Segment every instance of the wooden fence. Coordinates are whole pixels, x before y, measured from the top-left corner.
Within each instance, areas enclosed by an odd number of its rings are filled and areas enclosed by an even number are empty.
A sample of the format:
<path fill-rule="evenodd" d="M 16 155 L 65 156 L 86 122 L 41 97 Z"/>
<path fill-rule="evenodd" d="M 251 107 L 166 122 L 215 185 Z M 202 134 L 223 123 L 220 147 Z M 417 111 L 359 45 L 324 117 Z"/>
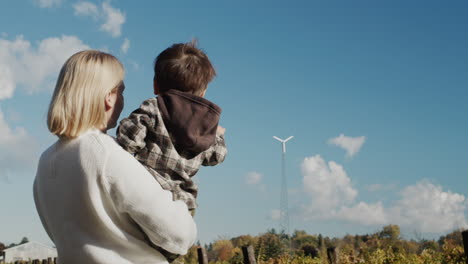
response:
<path fill-rule="evenodd" d="M 257 264 L 253 246 L 249 245 L 251 246 L 246 247 L 242 247 L 243 259 L 243 264 Z M 329 247 L 326 251 L 327 255 L 327 259 L 329 264 L 338 264 L 338 252 L 336 247 Z M 198 256 L 198 260 L 199 264 L 208 264 L 208 260 L 206 250 L 202 246 L 197 249 Z M 468 230 L 462 231 L 464 250 L 466 258 L 466 264 L 468 264 Z"/>
<path fill-rule="evenodd" d="M 243 261 L 244 264 L 257 264 L 253 246 L 249 245 L 251 246 L 242 247 Z M 328 247 L 326 253 L 327 251 L 327 259 L 330 264 L 338 264 L 338 253 L 336 247 Z M 13 264 L 21 264 L 25 263 L 30 264 L 57 264 L 57 258 L 50 258 L 42 260 L 22 261 L 17 261 Z M 208 264 L 208 259 L 206 250 L 204 247 L 200 247 L 197 249 L 198 259 L 198 264 Z M 468 264 L 468 230 L 462 231 L 464 250 L 466 258 L 466 264 Z"/>
<path fill-rule="evenodd" d="M 14 264 L 47 264 L 57 264 L 57 258 L 47 258 L 49 259 L 37 260 L 39 259 L 28 261 L 15 261 Z"/>
<path fill-rule="evenodd" d="M 249 245 L 251 246 L 242 247 L 243 259 L 243 264 L 257 264 L 253 246 Z M 49 259 L 39 260 L 37 259 L 29 261 L 15 261 L 14 264 L 57 264 L 57 258 L 47 258 Z M 200 247 L 197 249 L 198 259 L 198 264 L 209 264 L 206 250 L 204 247 Z M 330 256 L 334 256 L 333 261 L 335 261 L 336 257 L 335 248 L 327 248 L 327 254 L 330 259 Z M 330 262 L 331 264 L 335 264 L 337 262 Z"/>

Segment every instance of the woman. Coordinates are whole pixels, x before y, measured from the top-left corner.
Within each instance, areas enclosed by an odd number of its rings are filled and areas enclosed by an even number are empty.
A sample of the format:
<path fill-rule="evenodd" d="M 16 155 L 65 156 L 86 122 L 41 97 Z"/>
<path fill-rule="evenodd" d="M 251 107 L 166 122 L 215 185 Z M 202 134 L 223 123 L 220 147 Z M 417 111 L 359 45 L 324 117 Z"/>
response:
<path fill-rule="evenodd" d="M 196 226 L 185 204 L 180 201 L 172 201 L 171 193 L 163 190 L 149 173 L 129 154 L 120 147 L 105 131 L 115 126 L 123 107 L 124 73 L 122 64 L 113 56 L 102 52 L 89 50 L 77 53 L 68 59 L 61 70 L 49 108 L 47 123 L 51 132 L 60 138 L 41 155 L 33 188 L 36 207 L 44 227 L 51 239 L 57 247 L 59 263 L 68 264 L 119 263 L 168 263 L 156 248 L 160 247 L 169 252 L 176 254 L 185 254 L 194 242 L 196 235 Z"/>

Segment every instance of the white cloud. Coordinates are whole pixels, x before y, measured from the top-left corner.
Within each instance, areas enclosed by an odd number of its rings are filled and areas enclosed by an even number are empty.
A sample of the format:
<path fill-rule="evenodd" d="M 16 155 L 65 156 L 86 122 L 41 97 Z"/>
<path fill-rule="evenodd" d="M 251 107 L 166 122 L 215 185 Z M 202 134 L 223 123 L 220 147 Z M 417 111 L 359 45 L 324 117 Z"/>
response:
<path fill-rule="evenodd" d="M 368 204 L 364 202 L 360 202 L 352 207 L 347 207 L 345 206 L 341 207 L 335 216 L 338 220 L 339 219 L 364 225 L 376 225 L 383 224 L 387 222 L 387 216 L 384 208 L 381 202 L 378 202 L 374 204 Z"/>
<path fill-rule="evenodd" d="M 82 1 L 83 2 L 78 2 L 73 5 L 74 10 L 74 14 L 78 16 L 90 16 L 96 19 L 98 18 L 99 13 L 98 8 L 95 4 L 90 2 Z"/>
<path fill-rule="evenodd" d="M 89 46 L 83 44 L 81 40 L 74 36 L 67 36 L 47 38 L 39 42 L 37 48 L 33 47 L 29 41 L 24 40 L 23 36 L 19 36 L 14 40 L 0 39 L 0 100 L 11 98 L 16 90 L 17 86 L 24 88 L 28 93 L 51 88 L 56 78 L 61 67 L 68 57 L 80 50 L 89 49 Z"/>
<path fill-rule="evenodd" d="M 329 139 L 327 143 L 332 144 L 342 148 L 346 150 L 347 154 L 346 153 L 347 157 L 352 157 L 359 152 L 359 151 L 364 143 L 365 143 L 366 137 L 362 136 L 358 137 L 348 137 L 341 133 L 338 137 Z"/>
<path fill-rule="evenodd" d="M 331 213 L 331 209 L 337 208 L 338 206 L 352 203 L 357 195 L 357 191 L 351 186 L 351 181 L 342 166 L 332 161 L 326 163 L 320 155 L 316 155 L 312 157 L 305 158 L 301 166 L 303 177 L 304 191 L 311 199 L 311 201 L 308 208 L 310 213 L 322 217 L 327 217 L 327 215 Z"/>
<path fill-rule="evenodd" d="M 0 64 L 0 100 L 6 98 L 11 98 L 13 95 L 15 88 L 15 84 L 12 71 L 11 70 L 7 65 Z"/>
<path fill-rule="evenodd" d="M 310 196 L 310 201 L 303 207 L 304 217 L 308 219 L 332 219 L 346 221 L 363 225 L 375 225 L 396 224 L 423 232 L 443 233 L 458 228 L 468 228 L 464 213 L 467 208 L 467 203 L 464 195 L 447 191 L 443 191 L 441 186 L 435 185 L 427 181 L 422 181 L 404 188 L 399 194 L 399 198 L 386 208 L 380 200 L 375 203 L 368 203 L 361 201 L 355 201 L 358 193 L 351 185 L 351 181 L 342 166 L 332 161 L 327 163 L 317 154 L 316 156 L 305 158 L 302 164 L 304 191 Z M 374 187 L 378 189 L 386 186 L 375 183 Z M 387 185 L 392 186 L 393 190 L 395 185 Z"/>
<path fill-rule="evenodd" d="M 121 52 L 124 54 L 126 54 L 128 50 L 130 47 L 130 40 L 127 38 L 126 37 L 121 47 Z"/>
<path fill-rule="evenodd" d="M 455 228 L 467 228 L 467 222 L 464 215 L 467 205 L 464 195 L 453 193 L 450 191 L 443 191 L 441 186 L 437 186 L 427 181 L 423 181 L 413 185 L 409 186 L 403 189 L 401 193 L 401 199 L 397 201 L 396 205 L 388 210 L 390 221 L 398 222 L 402 225 L 418 227 L 421 232 L 444 232 L 449 231 Z"/>
<path fill-rule="evenodd" d="M 48 38 L 38 42 L 36 47 L 19 35 L 15 40 L 9 40 L 0 38 L 0 101 L 13 97 L 17 87 L 23 88 L 26 92 L 30 93 L 51 87 L 50 82 L 57 77 L 60 68 L 68 57 L 79 50 L 90 48 L 85 45 L 77 38 L 73 36 L 63 36 L 59 38 Z M 35 139 L 27 133 L 23 127 L 14 127 L 8 124 L 7 119 L 3 111 L 0 108 L 0 180 L 5 183 L 11 183 L 12 176 L 22 171 L 33 168 L 36 164 L 38 155 L 38 145 Z M 10 111 L 9 121 L 11 121 L 19 118 L 18 114 Z"/>
<path fill-rule="evenodd" d="M 85 1 L 80 1 L 73 6 L 74 10 L 74 14 L 77 16 L 89 16 L 103 23 L 100 27 L 101 30 L 106 32 L 110 34 L 114 38 L 121 36 L 121 29 L 126 20 L 125 14 L 118 9 L 111 6 L 109 2 L 103 2 L 100 8 L 91 2 Z"/>
<path fill-rule="evenodd" d="M 1 178 L 8 183 L 10 177 L 11 171 L 21 170 L 25 168 L 29 168 L 33 166 L 33 162 L 37 156 L 37 142 L 27 133 L 25 129 L 21 127 L 11 128 L 6 121 L 4 115 L 0 108 L 0 172 Z"/>
<path fill-rule="evenodd" d="M 264 193 L 266 193 L 266 185 L 262 183 L 263 174 L 256 172 L 250 172 L 245 175 L 245 183 L 248 185 L 253 186 L 261 192 Z"/>
<path fill-rule="evenodd" d="M 259 184 L 260 183 L 262 178 L 262 174 L 261 174 L 257 172 L 250 172 L 246 174 L 245 179 L 246 180 L 246 184 L 251 185 Z"/>
<path fill-rule="evenodd" d="M 124 14 L 118 9 L 113 8 L 109 3 L 105 2 L 102 5 L 103 12 L 105 16 L 105 22 L 101 27 L 102 30 L 107 32 L 111 34 L 111 36 L 115 37 L 119 37 L 121 34 L 121 28 L 123 23 L 125 23 L 126 18 Z"/>
<path fill-rule="evenodd" d="M 62 0 L 34 0 L 34 2 L 40 6 L 42 8 L 49 8 L 55 6 L 59 6 L 61 4 Z"/>

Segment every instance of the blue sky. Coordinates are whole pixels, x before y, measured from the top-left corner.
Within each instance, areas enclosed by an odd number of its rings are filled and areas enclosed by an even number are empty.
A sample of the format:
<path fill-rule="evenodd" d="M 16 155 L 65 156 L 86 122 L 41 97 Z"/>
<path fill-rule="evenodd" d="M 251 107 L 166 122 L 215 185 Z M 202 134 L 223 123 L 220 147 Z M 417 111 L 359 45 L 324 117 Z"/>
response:
<path fill-rule="evenodd" d="M 431 238 L 458 228 L 468 228 L 465 212 L 467 208 L 468 130 L 468 4 L 463 1 L 343 1 L 339 2 L 309 1 L 206 1 L 196 3 L 189 1 L 24 0 L 0 2 L 0 148 L 0 198 L 3 212 L 0 221 L 0 242 L 17 242 L 24 236 L 40 242 L 51 243 L 41 225 L 34 206 L 32 187 L 38 155 L 56 139 L 48 133 L 45 123 L 46 112 L 58 71 L 65 60 L 76 51 L 89 48 L 104 50 L 116 55 L 126 66 L 125 107 L 121 117 L 126 116 L 145 99 L 152 96 L 152 64 L 156 55 L 173 43 L 190 41 L 195 36 L 216 67 L 217 77 L 209 86 L 206 97 L 222 107 L 221 125 L 227 129 L 226 136 L 229 154 L 221 166 L 201 169 L 196 177 L 200 187 L 199 208 L 196 216 L 200 240 L 205 243 L 221 237 L 260 233 L 279 226 L 277 215 L 280 199 L 281 146 L 271 136 L 294 137 L 287 145 L 287 170 L 291 230 L 302 229 L 313 234 L 321 233 L 328 236 L 374 232 L 388 224 L 399 224 L 405 237 L 421 236 Z"/>

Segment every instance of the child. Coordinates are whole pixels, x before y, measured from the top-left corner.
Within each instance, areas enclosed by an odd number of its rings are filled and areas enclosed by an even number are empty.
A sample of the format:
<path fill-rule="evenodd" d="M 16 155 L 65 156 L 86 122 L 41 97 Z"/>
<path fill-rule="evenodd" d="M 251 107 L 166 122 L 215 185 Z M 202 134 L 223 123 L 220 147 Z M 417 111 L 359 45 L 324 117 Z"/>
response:
<path fill-rule="evenodd" d="M 196 200 L 198 188 L 192 179 L 201 166 L 214 166 L 224 161 L 227 151 L 224 140 L 225 129 L 218 125 L 221 109 L 220 107 L 204 98 L 208 83 L 213 79 L 216 73 L 207 55 L 196 47 L 196 41 L 189 43 L 179 43 L 171 46 L 158 55 L 155 61 L 153 82 L 154 94 L 159 96 L 144 101 L 139 108 L 132 112 L 129 117 L 122 120 L 117 131 L 117 140 L 124 149 L 135 155 L 136 159 L 144 165 L 160 184 L 162 188 L 172 192 L 174 200 L 184 200 L 193 216 L 197 205 Z"/>
<path fill-rule="evenodd" d="M 172 192 L 174 200 L 183 200 L 187 205 L 193 217 L 197 205 L 196 200 L 198 188 L 192 179 L 201 166 L 214 166 L 224 161 L 227 151 L 224 140 L 225 129 L 218 125 L 221 109 L 220 107 L 204 98 L 208 83 L 213 79 L 216 73 L 207 56 L 196 47 L 196 41 L 189 43 L 183 43 L 175 44 L 160 53 L 155 61 L 153 85 L 154 93 L 158 97 L 148 99 L 142 103 L 140 107 L 131 113 L 129 117 L 122 120 L 117 130 L 117 141 L 126 150 L 134 155 L 136 159 L 146 167 L 164 189 Z M 159 247 L 155 247 L 171 262 L 179 257 Z"/>
<path fill-rule="evenodd" d="M 117 131 L 117 140 L 121 146 L 129 152 L 149 170 L 163 188 L 172 192 L 174 200 L 184 200 L 192 214 L 197 206 L 196 201 L 198 186 L 191 180 L 201 166 L 213 166 L 224 161 L 227 151 L 224 142 L 224 129 L 218 125 L 221 108 L 204 98 L 208 84 L 216 74 L 214 69 L 205 53 L 197 48 L 194 40 L 190 43 L 181 43 L 175 44 L 163 51 L 155 60 L 153 85 L 154 93 L 159 97 L 147 99 L 129 117 L 122 120 Z"/>

